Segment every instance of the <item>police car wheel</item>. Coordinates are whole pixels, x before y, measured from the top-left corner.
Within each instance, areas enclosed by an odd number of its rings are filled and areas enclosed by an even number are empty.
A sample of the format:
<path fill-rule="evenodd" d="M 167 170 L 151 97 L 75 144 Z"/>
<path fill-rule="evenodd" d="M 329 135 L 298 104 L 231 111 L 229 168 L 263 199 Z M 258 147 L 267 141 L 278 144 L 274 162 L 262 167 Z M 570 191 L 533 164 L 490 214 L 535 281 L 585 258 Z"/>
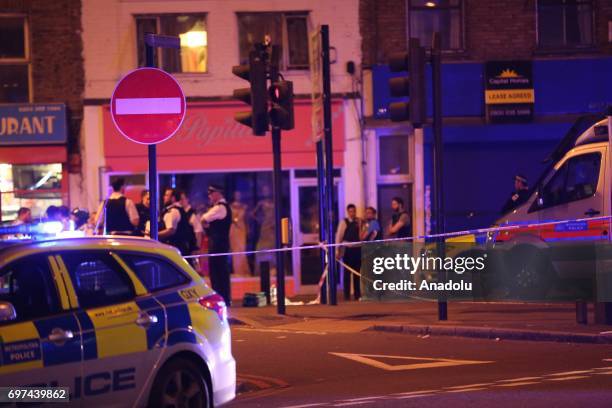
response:
<path fill-rule="evenodd" d="M 201 370 L 192 362 L 183 358 L 179 358 L 171 361 L 164 366 L 156 378 L 153 384 L 149 406 L 157 408 L 206 408 L 211 407 L 209 386 Z"/>

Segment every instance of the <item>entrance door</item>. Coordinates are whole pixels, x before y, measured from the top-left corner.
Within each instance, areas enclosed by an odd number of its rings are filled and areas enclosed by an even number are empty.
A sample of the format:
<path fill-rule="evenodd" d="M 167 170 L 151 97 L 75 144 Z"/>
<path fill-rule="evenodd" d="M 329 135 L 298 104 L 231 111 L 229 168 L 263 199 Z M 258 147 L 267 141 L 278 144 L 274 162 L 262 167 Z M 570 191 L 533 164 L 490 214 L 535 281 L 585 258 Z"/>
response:
<path fill-rule="evenodd" d="M 291 186 L 291 211 L 293 223 L 293 246 L 298 247 L 317 245 L 319 241 L 319 206 L 317 180 L 313 178 L 294 179 Z M 296 290 L 300 294 L 318 293 L 318 285 L 322 272 L 319 248 L 314 249 L 294 250 L 292 258 Z M 342 200 L 337 193 L 341 190 L 339 178 L 334 180 L 334 232 L 338 221 L 338 212 Z"/>

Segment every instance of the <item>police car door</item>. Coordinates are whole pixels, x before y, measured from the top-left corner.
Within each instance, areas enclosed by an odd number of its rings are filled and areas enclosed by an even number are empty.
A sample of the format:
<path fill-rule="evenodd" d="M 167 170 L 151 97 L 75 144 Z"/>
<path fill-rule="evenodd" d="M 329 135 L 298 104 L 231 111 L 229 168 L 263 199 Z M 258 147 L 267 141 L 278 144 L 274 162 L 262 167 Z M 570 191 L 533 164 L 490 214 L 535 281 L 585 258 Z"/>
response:
<path fill-rule="evenodd" d="M 147 330 L 161 322 L 147 313 L 142 312 L 135 300 L 138 295 L 145 293 L 142 285 L 135 284 L 111 252 L 99 250 L 64 251 L 60 256 L 60 262 L 70 275 L 73 288 L 79 303 L 79 308 L 76 314 L 83 328 L 84 364 L 81 390 L 84 403 L 94 406 L 132 406 L 137 399 L 145 378 L 151 374 L 150 367 L 147 372 L 144 358 L 147 351 Z"/>
<path fill-rule="evenodd" d="M 9 303 L 14 307 L 16 314 L 14 319 L 0 322 L 0 347 L 2 351 L 0 359 L 0 386 L 8 386 L 69 387 L 71 393 L 75 392 L 75 385 L 82 374 L 81 335 L 76 317 L 70 310 L 72 305 L 64 285 L 64 281 L 57 268 L 54 257 L 42 255 L 31 255 L 12 262 L 0 271 L 0 301 Z"/>
<path fill-rule="evenodd" d="M 606 158 L 607 153 L 603 147 L 592 147 L 578 150 L 568 157 L 543 189 L 540 205 L 542 208 L 538 211 L 539 221 L 544 223 L 552 221 L 573 220 L 566 223 L 556 224 L 550 227 L 542 228 L 542 238 L 549 243 L 551 250 L 551 257 L 556 269 L 561 277 L 589 278 L 586 268 L 594 261 L 594 253 L 588 254 L 593 251 L 593 247 L 584 243 L 607 239 L 607 230 L 605 222 L 588 220 L 603 215 L 604 211 L 605 171 Z"/>

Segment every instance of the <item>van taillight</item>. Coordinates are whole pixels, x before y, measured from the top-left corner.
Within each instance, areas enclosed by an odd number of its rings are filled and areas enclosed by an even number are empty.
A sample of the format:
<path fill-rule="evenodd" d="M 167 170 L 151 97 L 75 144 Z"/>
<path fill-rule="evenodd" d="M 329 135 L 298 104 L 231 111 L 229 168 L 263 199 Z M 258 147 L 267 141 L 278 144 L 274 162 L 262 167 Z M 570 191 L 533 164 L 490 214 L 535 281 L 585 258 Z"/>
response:
<path fill-rule="evenodd" d="M 214 311 L 222 322 L 227 322 L 227 308 L 224 300 L 222 296 L 216 293 L 211 294 L 211 295 L 200 298 L 199 301 L 200 305 L 207 309 Z"/>

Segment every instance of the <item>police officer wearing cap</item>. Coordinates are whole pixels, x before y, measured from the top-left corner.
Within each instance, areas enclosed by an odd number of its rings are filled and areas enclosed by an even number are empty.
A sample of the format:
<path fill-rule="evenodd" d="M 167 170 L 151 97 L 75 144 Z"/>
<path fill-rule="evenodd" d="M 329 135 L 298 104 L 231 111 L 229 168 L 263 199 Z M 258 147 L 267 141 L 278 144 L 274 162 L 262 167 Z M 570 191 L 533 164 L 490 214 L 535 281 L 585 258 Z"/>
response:
<path fill-rule="evenodd" d="M 203 226 L 206 230 L 209 241 L 209 254 L 226 253 L 230 251 L 229 233 L 232 222 L 232 216 L 231 209 L 227 203 L 223 195 L 223 188 L 218 185 L 211 184 L 208 188 L 208 196 L 213 205 L 207 212 L 202 215 L 201 220 Z M 231 304 L 230 274 L 227 265 L 228 261 L 226 256 L 209 256 L 210 276 L 212 288 L 224 298 L 227 305 Z"/>
<path fill-rule="evenodd" d="M 515 176 L 514 185 L 515 191 L 511 195 L 502 208 L 501 213 L 505 214 L 513 210 L 528 200 L 529 196 L 528 191 L 529 191 L 528 187 L 527 178 L 522 175 L 518 174 Z"/>

